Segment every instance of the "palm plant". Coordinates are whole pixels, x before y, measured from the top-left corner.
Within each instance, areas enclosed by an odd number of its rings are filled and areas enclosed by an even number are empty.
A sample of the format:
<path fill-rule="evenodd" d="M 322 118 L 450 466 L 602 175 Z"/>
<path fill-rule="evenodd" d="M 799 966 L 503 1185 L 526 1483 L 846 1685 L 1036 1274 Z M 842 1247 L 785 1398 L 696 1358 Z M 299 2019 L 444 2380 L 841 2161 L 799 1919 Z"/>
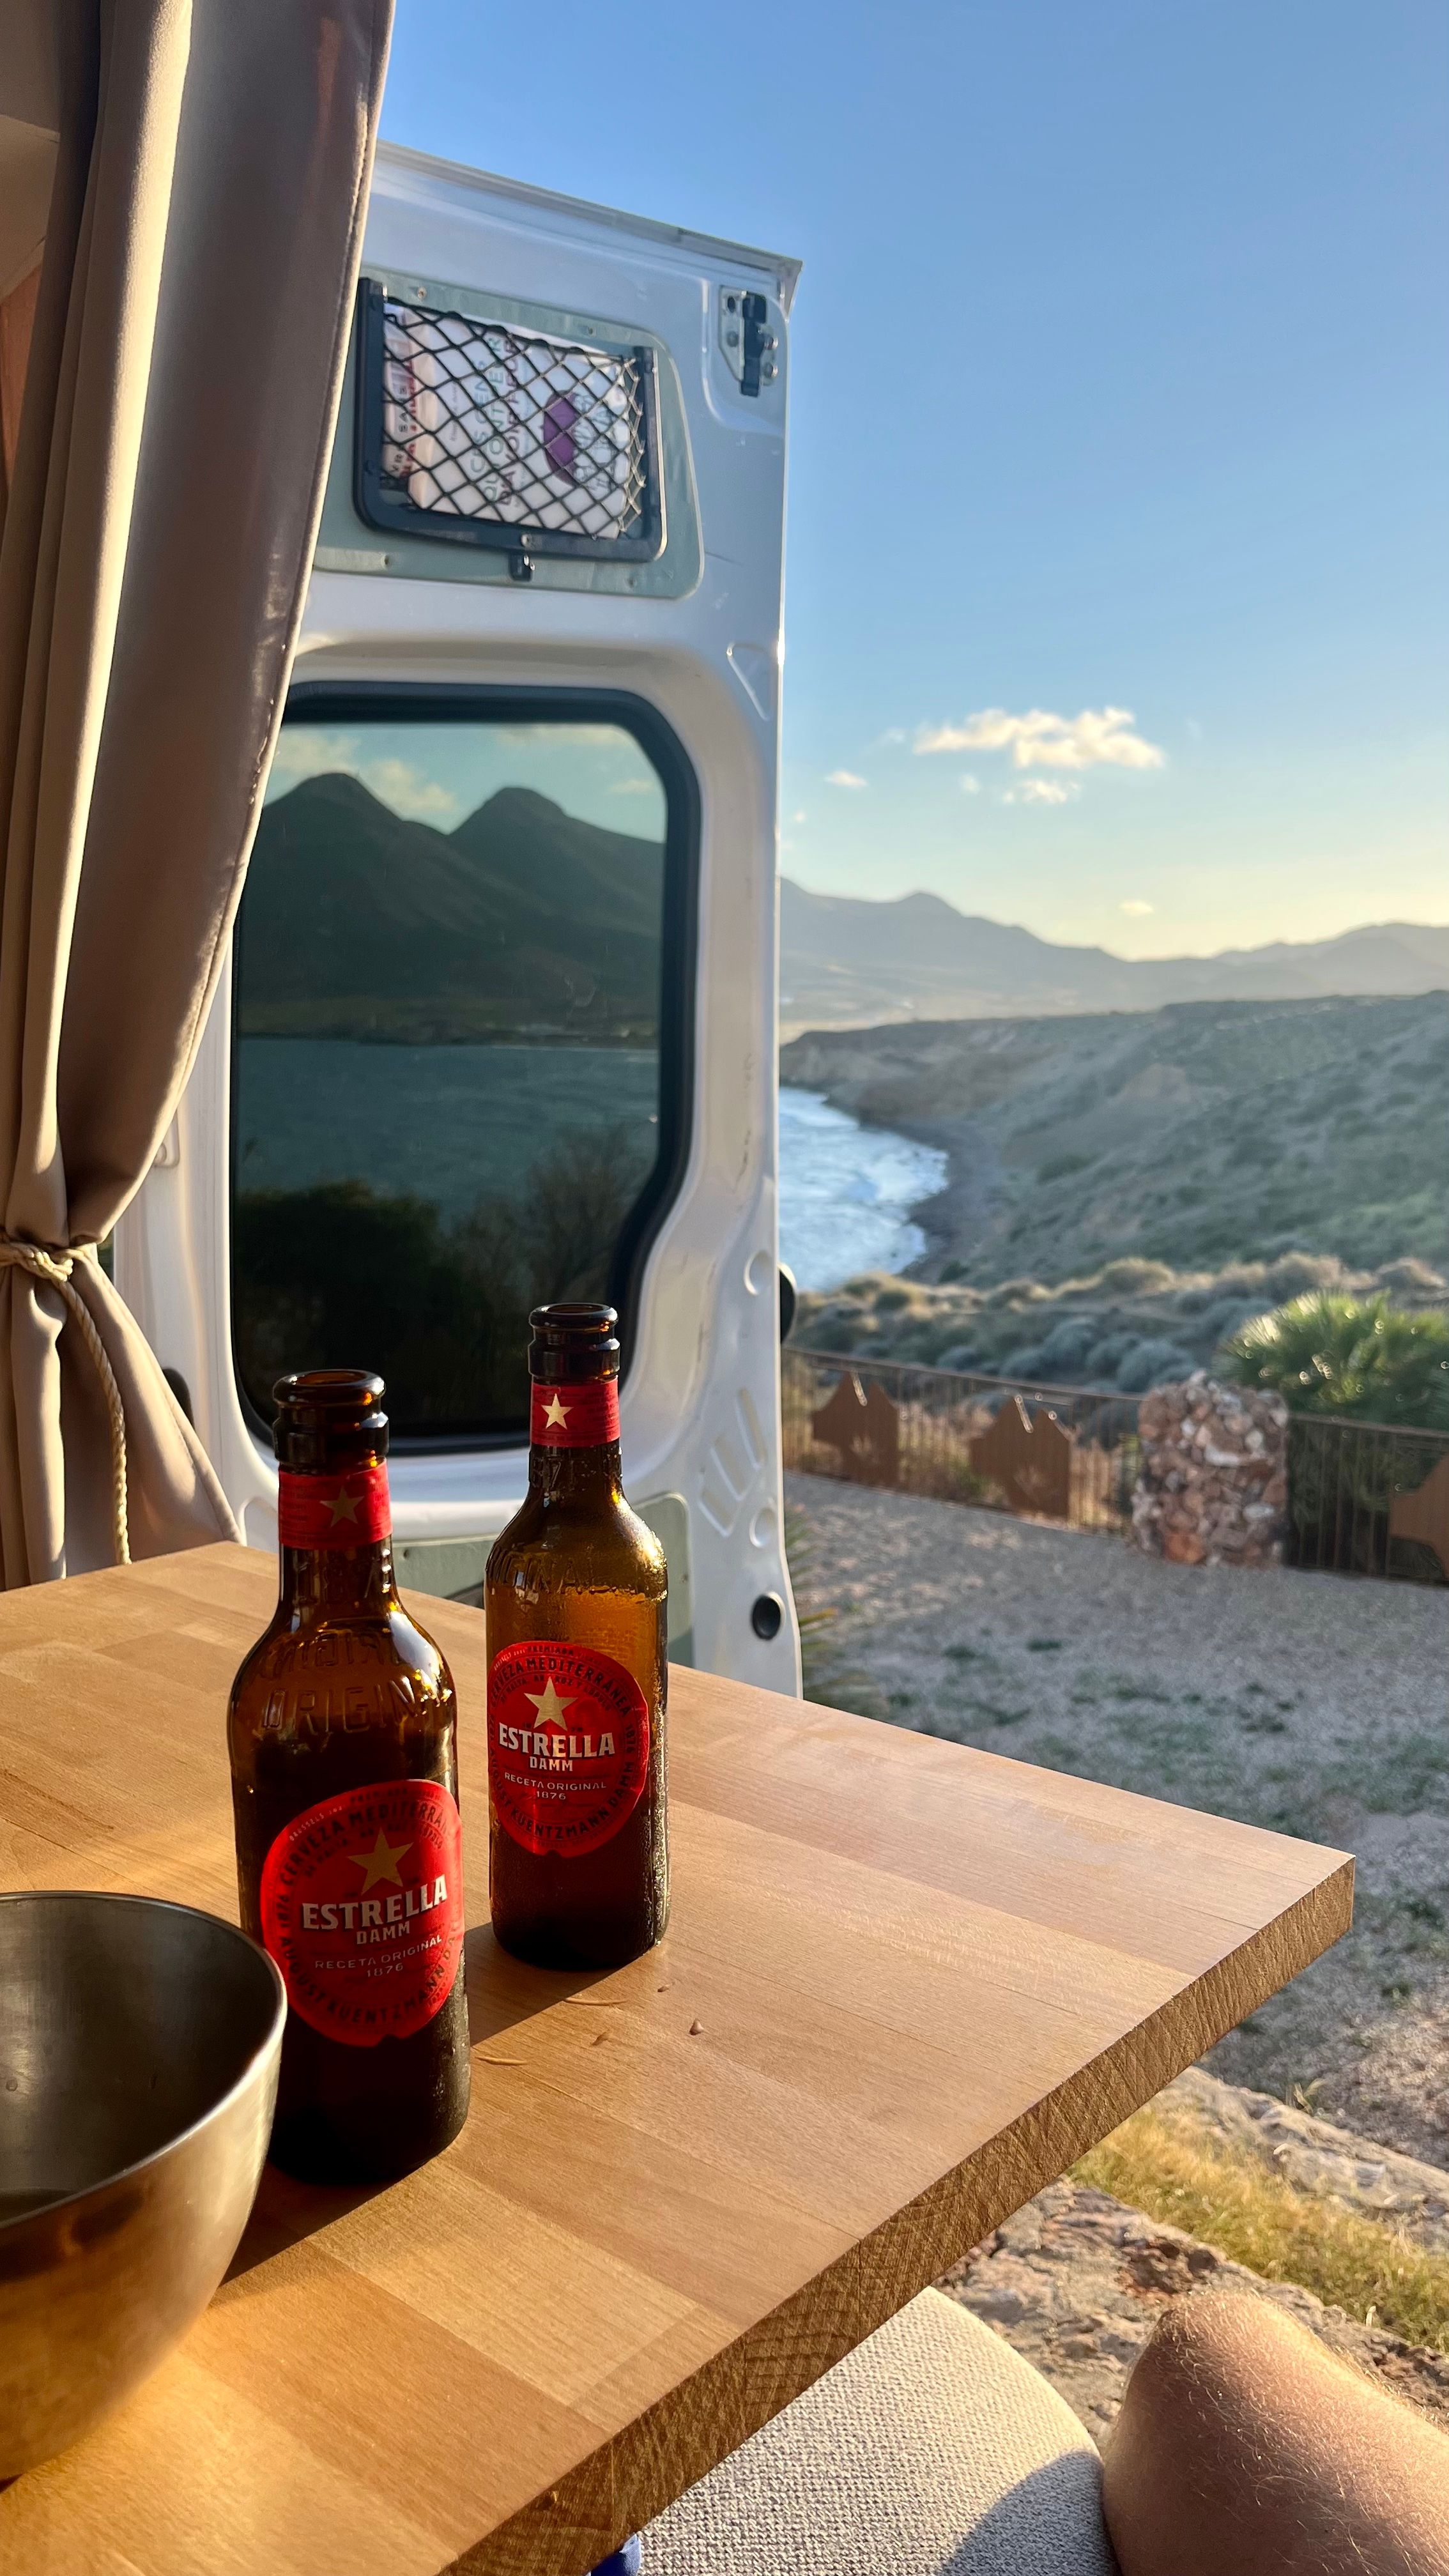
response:
<path fill-rule="evenodd" d="M 1417 1487 L 1434 1461 L 1435 1443 L 1393 1437 L 1402 1429 L 1449 1430 L 1449 1322 L 1441 1313 L 1396 1310 L 1383 1293 L 1365 1298 L 1316 1290 L 1248 1323 L 1229 1339 L 1218 1356 L 1219 1369 L 1238 1383 L 1279 1393 L 1290 1407 L 1289 1500 L 1293 1551 L 1298 1561 L 1324 1568 L 1384 1573 L 1398 1570 L 1433 1580 L 1438 1564 L 1416 1543 L 1390 1537 L 1389 1516 L 1394 1495 Z M 1364 1426 L 1359 1430 L 1338 1427 L 1324 1416 Z"/>
<path fill-rule="evenodd" d="M 1338 1416 L 1386 1425 L 1449 1430 L 1449 1318 L 1438 1312 L 1410 1312 L 1393 1306 L 1384 1292 L 1364 1298 L 1331 1291 L 1313 1291 L 1247 1323 L 1224 1344 L 1217 1363 L 1222 1373 L 1242 1385 L 1280 1393 L 1293 1413 Z"/>

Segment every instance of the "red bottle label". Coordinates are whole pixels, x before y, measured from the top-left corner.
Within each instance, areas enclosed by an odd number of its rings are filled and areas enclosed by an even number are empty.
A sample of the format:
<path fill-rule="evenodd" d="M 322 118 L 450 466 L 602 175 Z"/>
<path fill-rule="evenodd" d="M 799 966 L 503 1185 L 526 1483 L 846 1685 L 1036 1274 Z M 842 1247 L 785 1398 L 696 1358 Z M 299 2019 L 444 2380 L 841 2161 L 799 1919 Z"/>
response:
<path fill-rule="evenodd" d="M 311 1549 L 354 1548 L 386 1539 L 392 1531 L 387 1466 L 380 1463 L 352 1469 L 342 1476 L 279 1470 L 279 1539 L 282 1546 Z"/>
<path fill-rule="evenodd" d="M 580 1384 L 556 1386 L 533 1382 L 530 1439 L 536 1445 L 563 1448 L 594 1446 L 619 1440 L 618 1380 L 612 1377 Z"/>
<path fill-rule="evenodd" d="M 316 2031 L 347 2046 L 370 2047 L 389 2037 L 404 2038 L 422 2029 L 449 1998 L 462 1956 L 464 1927 L 460 1816 L 453 1794 L 436 1783 L 408 1778 L 346 1792 L 307 1809 L 279 1832 L 264 1861 L 260 1890 L 263 1942 L 283 1975 L 291 2008 Z"/>
<path fill-rule="evenodd" d="M 562 1642 L 526 1641 L 501 1650 L 492 1660 L 489 1682 L 488 1746 L 490 1786 L 497 1819 L 513 1839 L 535 1855 L 579 1856 L 599 1849 L 621 1828 L 637 1803 L 649 1772 L 650 1710 L 640 1686 L 623 1664 L 595 1649 Z"/>

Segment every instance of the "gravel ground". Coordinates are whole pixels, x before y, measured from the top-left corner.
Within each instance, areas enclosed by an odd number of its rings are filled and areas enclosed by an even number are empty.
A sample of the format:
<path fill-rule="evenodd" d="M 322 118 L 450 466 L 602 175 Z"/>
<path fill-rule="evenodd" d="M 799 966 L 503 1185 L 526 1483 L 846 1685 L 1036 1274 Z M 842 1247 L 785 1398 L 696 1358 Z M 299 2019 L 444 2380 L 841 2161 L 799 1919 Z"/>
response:
<path fill-rule="evenodd" d="M 836 1608 L 817 1692 L 901 1724 L 1352 1850 L 1358 1858 L 1357 1924 L 1345 1941 L 1219 2044 L 1207 2062 L 1216 2074 L 1303 2105 L 1363 2137 L 1440 2166 L 1449 2165 L 1449 1590 L 1297 1572 L 1176 1567 L 1137 1554 L 1120 1540 L 815 1477 L 791 1476 L 786 1493 L 805 1538 L 802 1601 Z"/>

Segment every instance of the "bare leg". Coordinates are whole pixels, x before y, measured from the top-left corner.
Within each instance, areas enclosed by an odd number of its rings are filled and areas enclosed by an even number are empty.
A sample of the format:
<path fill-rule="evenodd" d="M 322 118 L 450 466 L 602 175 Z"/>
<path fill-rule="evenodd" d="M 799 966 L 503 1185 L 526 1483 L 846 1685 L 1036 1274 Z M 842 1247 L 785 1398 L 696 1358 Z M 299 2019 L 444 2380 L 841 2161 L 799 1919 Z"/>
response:
<path fill-rule="evenodd" d="M 1169 2311 L 1135 2367 L 1105 2461 L 1103 2507 L 1124 2576 L 1449 2576 L 1449 2439 L 1339 2360 L 1272 2304 L 1241 2292 L 1205 2292 Z"/>

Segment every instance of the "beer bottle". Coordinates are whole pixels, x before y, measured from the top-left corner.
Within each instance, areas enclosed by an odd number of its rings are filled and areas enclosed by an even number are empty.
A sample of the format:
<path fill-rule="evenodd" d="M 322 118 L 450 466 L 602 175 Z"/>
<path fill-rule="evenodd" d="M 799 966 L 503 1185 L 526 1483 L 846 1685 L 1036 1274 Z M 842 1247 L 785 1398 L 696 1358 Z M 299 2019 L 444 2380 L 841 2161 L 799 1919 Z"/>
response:
<path fill-rule="evenodd" d="M 449 2144 L 467 2115 L 469 2070 L 454 1686 L 442 1653 L 401 1607 L 393 1576 L 383 1380 L 360 1370 L 324 1370 L 278 1382 L 274 1444 L 279 1464 L 280 1596 L 272 1623 L 241 1664 L 231 1695 L 228 1724 L 242 1924 L 275 1958 L 289 1993 L 272 2158 L 308 2180 L 384 2179 L 409 2170 Z"/>
<path fill-rule="evenodd" d="M 649 1948 L 664 1932 L 670 1903 L 666 1803 L 666 1572 L 659 1542 L 627 1505 L 621 1488 L 615 1311 L 604 1304 L 554 1304 L 532 1312 L 530 1461 L 528 1496 L 492 1547 L 485 1580 L 489 1662 L 490 1889 L 494 1932 L 504 1948 L 538 1965 L 594 1967 L 622 1964 Z"/>

